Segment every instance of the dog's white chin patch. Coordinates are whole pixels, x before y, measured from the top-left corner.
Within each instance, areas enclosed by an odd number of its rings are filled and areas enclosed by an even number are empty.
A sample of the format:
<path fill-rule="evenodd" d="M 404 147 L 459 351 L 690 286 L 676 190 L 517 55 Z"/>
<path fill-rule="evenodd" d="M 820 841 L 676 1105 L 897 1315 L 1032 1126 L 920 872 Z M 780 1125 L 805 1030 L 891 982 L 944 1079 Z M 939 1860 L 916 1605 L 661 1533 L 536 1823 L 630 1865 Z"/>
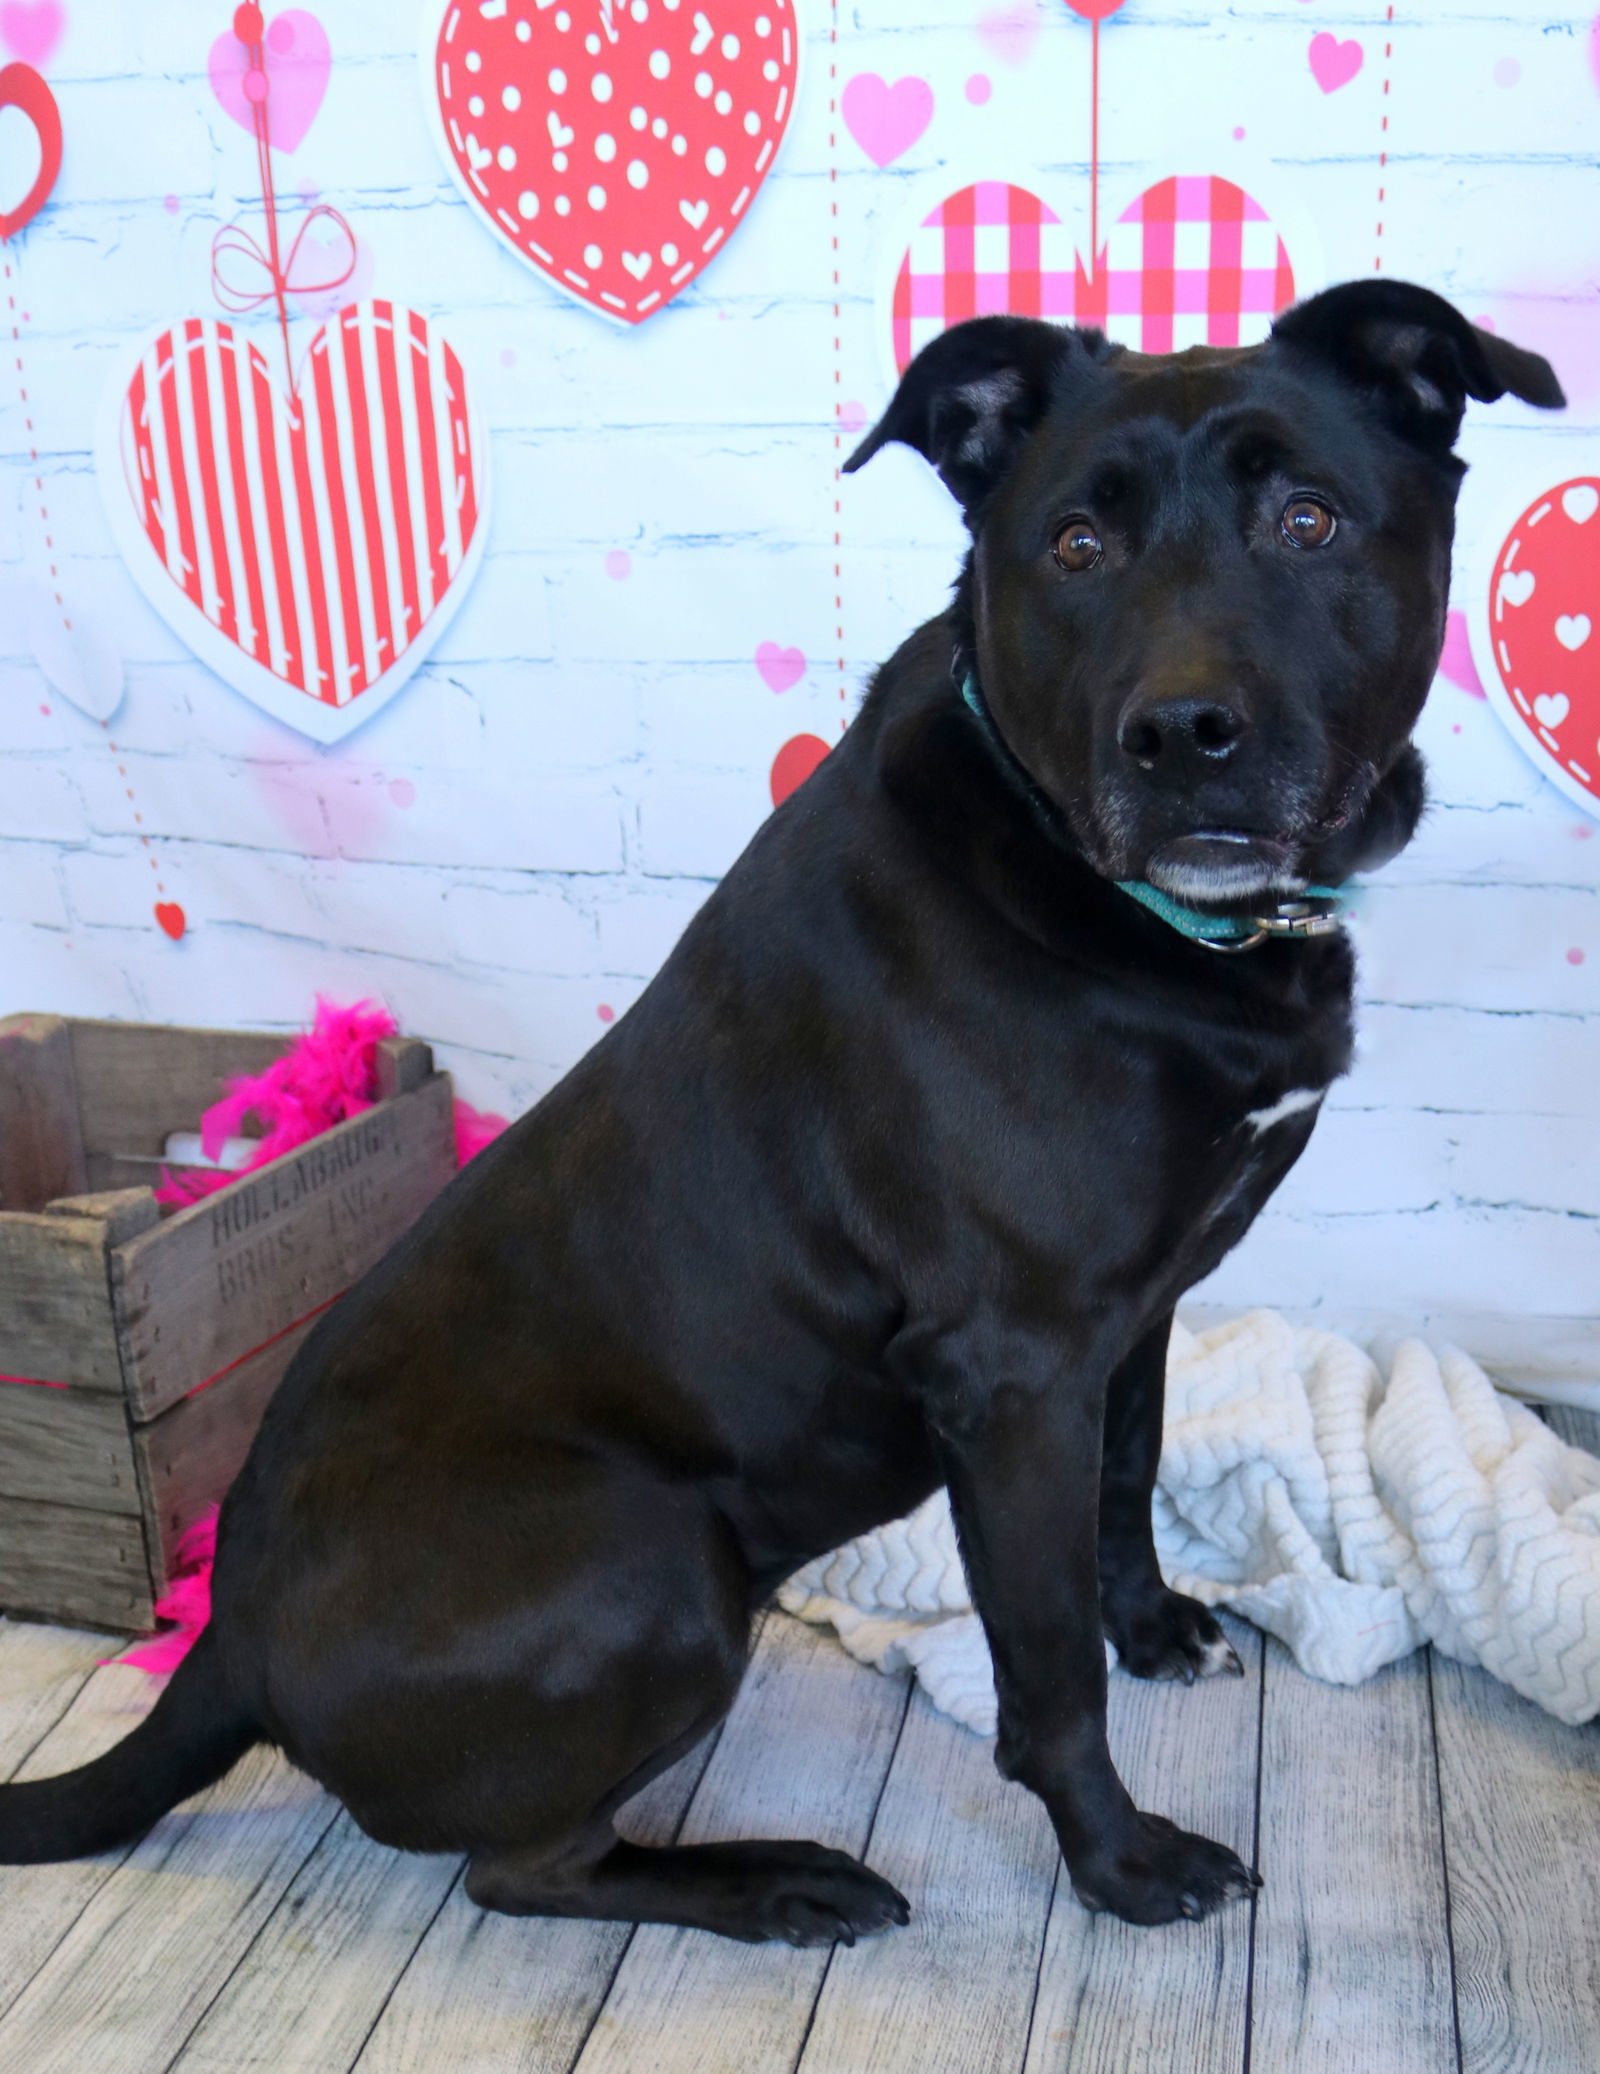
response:
<path fill-rule="evenodd" d="M 1230 900 L 1270 892 L 1282 895 L 1294 895 L 1304 892 L 1307 882 L 1303 877 L 1286 873 L 1265 859 L 1248 855 L 1199 863 L 1152 860 L 1147 869 L 1147 882 L 1176 898 L 1187 901 Z"/>

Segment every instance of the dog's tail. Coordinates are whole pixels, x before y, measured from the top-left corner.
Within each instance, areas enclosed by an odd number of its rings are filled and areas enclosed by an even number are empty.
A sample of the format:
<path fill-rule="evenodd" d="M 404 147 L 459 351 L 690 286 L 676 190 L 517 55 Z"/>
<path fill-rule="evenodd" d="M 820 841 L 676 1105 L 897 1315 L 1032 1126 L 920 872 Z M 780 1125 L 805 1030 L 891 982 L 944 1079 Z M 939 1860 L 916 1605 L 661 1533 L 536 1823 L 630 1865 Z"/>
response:
<path fill-rule="evenodd" d="M 259 1731 L 228 1693 L 212 1628 L 205 1628 L 140 1726 L 107 1753 L 74 1771 L 38 1781 L 0 1786 L 0 1864 L 40 1863 L 83 1857 L 134 1840 L 180 1801 L 220 1778 L 260 1738 Z"/>

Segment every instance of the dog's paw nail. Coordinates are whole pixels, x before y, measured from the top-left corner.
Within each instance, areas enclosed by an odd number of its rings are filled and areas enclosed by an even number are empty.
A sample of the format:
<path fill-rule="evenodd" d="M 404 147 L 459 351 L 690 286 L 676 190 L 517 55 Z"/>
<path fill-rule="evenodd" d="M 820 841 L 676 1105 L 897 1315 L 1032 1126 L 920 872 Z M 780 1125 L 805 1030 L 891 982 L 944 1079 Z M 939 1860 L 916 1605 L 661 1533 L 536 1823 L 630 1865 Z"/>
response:
<path fill-rule="evenodd" d="M 1191 1920 L 1200 1920 L 1203 1915 L 1203 1909 L 1199 1898 L 1191 1892 L 1185 1892 L 1180 1897 L 1179 1908 L 1182 1915 Z"/>

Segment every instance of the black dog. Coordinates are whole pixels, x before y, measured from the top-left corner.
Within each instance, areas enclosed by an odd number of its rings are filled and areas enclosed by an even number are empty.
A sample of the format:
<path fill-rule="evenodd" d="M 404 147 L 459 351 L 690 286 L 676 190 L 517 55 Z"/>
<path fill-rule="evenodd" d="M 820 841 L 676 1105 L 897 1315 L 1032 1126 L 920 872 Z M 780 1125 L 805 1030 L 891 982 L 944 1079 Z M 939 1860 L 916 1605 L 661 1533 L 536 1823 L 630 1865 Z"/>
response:
<path fill-rule="evenodd" d="M 850 466 L 896 439 L 927 455 L 964 506 L 974 541 L 953 605 L 891 659 L 840 746 L 758 834 L 640 1002 L 319 1326 L 291 1367 L 222 1514 L 212 1622 L 143 1725 L 107 1756 L 64 1778 L 0 1789 L 0 1861 L 64 1858 L 124 1841 L 267 1739 L 340 1797 L 374 1838 L 408 1849 L 470 1853 L 469 1893 L 504 1911 L 659 1921 L 813 1944 L 905 1921 L 904 1899 L 856 1860 L 816 1845 L 768 1842 L 647 1850 L 615 1838 L 614 1811 L 724 1716 L 741 1681 L 753 1612 L 797 1566 L 949 1486 L 974 1598 L 992 1646 L 1000 1705 L 999 1767 L 1044 1799 L 1081 1900 L 1145 1924 L 1201 1914 L 1258 1883 L 1233 1852 L 1135 1809 L 1107 1756 L 1102 1625 L 1140 1676 L 1238 1668 L 1210 1615 L 1162 1585 L 1150 1535 L 1172 1306 L 1236 1242 L 1308 1140 L 1320 1096 L 1350 1059 L 1352 956 L 1321 892 L 1400 849 L 1422 810 L 1422 766 L 1408 740 L 1441 653 L 1464 398 L 1563 401 L 1547 363 L 1478 330 L 1425 290 L 1373 281 L 1339 288 L 1285 314 L 1264 346 L 1145 357 L 1039 321 L 980 318 L 931 344 Z"/>

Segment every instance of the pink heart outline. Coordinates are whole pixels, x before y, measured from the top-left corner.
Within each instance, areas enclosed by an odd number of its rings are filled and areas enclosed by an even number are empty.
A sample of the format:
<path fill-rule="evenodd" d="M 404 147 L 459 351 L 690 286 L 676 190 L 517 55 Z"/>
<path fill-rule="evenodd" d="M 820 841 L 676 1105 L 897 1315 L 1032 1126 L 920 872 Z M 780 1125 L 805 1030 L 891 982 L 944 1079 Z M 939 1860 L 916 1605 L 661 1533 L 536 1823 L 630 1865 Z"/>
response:
<path fill-rule="evenodd" d="M 760 643 L 755 653 L 756 667 L 769 688 L 776 693 L 786 692 L 804 676 L 807 658 L 799 647 L 784 648 L 769 640 Z"/>
<path fill-rule="evenodd" d="M 1364 51 L 1360 42 L 1353 39 L 1341 43 L 1332 32 L 1324 31 L 1312 37 L 1308 53 L 1310 68 L 1319 87 L 1326 95 L 1337 91 L 1356 77 L 1364 62 Z"/>
<path fill-rule="evenodd" d="M 934 112 L 934 92 L 927 80 L 913 75 L 904 77 L 890 84 L 873 72 L 854 75 L 845 86 L 841 103 L 846 127 L 859 146 L 880 170 L 911 148 L 927 130 Z"/>
<path fill-rule="evenodd" d="M 326 32 L 316 17 L 303 9 L 288 9 L 268 23 L 264 38 L 269 136 L 273 148 L 291 154 L 305 138 L 320 109 L 327 90 L 331 68 L 331 52 Z M 213 42 L 208 59 L 209 83 L 224 112 L 250 135 L 254 135 L 254 104 L 245 96 L 244 81 L 249 65 L 249 52 L 230 27 Z"/>
<path fill-rule="evenodd" d="M 0 7 L 0 39 L 17 58 L 40 69 L 55 50 L 66 27 L 65 13 L 58 0 L 5 0 Z"/>

